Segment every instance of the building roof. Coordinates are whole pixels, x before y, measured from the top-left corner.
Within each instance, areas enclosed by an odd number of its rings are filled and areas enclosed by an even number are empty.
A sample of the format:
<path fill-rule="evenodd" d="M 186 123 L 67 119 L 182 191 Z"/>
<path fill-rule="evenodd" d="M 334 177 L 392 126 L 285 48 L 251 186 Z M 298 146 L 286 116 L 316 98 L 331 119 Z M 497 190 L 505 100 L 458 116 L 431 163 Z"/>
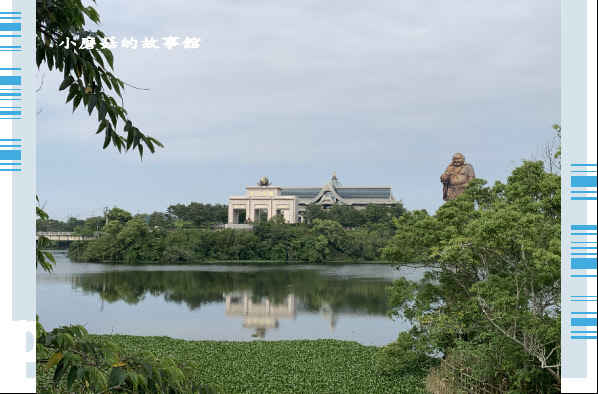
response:
<path fill-rule="evenodd" d="M 296 196 L 301 204 L 312 204 L 316 203 L 323 204 L 336 203 L 348 205 L 358 204 L 377 203 L 392 204 L 397 202 L 392 193 L 392 186 L 358 187 L 344 187 L 337 178 L 334 172 L 331 181 L 327 182 L 321 187 L 312 187 L 280 186 L 282 196 Z"/>
<path fill-rule="evenodd" d="M 311 199 L 316 197 L 322 189 L 321 187 L 281 187 L 281 195 L 286 196 L 296 196 L 299 198 L 307 198 Z"/>

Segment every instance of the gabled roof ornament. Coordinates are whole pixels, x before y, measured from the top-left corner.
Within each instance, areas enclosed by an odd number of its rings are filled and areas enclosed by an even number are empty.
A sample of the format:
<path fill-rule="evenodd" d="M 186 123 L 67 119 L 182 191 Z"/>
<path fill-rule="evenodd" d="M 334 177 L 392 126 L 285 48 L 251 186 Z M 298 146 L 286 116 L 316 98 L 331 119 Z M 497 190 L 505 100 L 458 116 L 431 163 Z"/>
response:
<path fill-rule="evenodd" d="M 330 183 L 334 188 L 341 187 L 342 187 L 342 184 L 338 180 L 336 176 L 336 172 L 334 170 L 332 178 L 330 182 Z"/>

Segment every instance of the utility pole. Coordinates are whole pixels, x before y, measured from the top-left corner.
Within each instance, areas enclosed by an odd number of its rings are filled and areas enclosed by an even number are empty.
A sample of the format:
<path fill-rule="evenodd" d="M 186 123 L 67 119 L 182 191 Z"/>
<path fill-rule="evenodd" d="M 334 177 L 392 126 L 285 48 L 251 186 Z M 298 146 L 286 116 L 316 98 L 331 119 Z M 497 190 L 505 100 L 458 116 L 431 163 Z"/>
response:
<path fill-rule="evenodd" d="M 104 212 L 105 222 L 107 225 L 108 221 L 108 206 L 105 206 L 104 208 Z"/>

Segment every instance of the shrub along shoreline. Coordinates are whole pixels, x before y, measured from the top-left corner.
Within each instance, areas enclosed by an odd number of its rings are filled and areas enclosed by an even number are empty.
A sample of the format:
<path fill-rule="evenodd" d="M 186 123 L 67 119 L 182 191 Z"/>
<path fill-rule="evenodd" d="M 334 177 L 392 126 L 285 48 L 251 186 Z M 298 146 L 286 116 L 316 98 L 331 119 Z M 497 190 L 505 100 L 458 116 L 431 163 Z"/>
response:
<path fill-rule="evenodd" d="M 229 229 L 209 226 L 217 217 L 189 220 L 188 225 L 176 226 L 182 221 L 152 220 L 162 215 L 133 215 L 116 207 L 108 213 L 106 219 L 97 217 L 86 220 L 82 226 L 74 226 L 74 233 L 89 236 L 100 230 L 101 236 L 94 240 L 71 243 L 68 256 L 74 261 L 97 262 L 159 262 L 170 263 L 212 261 L 263 261 L 314 262 L 318 263 L 330 261 L 359 262 L 380 260 L 382 250 L 391 240 L 395 233 L 393 221 L 404 213 L 405 209 L 400 205 L 391 208 L 371 204 L 361 211 L 348 206 L 337 206 L 324 210 L 317 206 L 308 207 L 306 218 L 309 223 L 288 224 L 282 216 L 276 216 L 267 221 L 259 220 L 253 223 L 253 231 Z M 71 219 L 68 223 L 56 222 L 50 226 L 38 221 L 38 231 L 55 231 L 59 228 L 72 228 L 77 221 Z"/>
<path fill-rule="evenodd" d="M 325 393 L 359 393 L 366 392 L 389 393 L 425 393 L 424 382 L 426 371 L 416 366 L 400 375 L 386 375 L 376 368 L 376 357 L 379 347 L 362 345 L 357 342 L 331 339 L 313 340 L 265 341 L 257 340 L 246 342 L 220 341 L 190 341 L 165 337 L 151 337 L 124 335 L 92 335 L 93 338 L 110 340 L 127 352 L 134 352 L 140 349 L 148 350 L 158 357 L 169 356 L 181 362 L 194 362 L 198 367 L 195 378 L 204 384 L 219 385 L 226 393 L 302 392 Z M 52 369 L 45 371 L 40 365 L 37 377 L 38 392 L 51 385 Z"/>

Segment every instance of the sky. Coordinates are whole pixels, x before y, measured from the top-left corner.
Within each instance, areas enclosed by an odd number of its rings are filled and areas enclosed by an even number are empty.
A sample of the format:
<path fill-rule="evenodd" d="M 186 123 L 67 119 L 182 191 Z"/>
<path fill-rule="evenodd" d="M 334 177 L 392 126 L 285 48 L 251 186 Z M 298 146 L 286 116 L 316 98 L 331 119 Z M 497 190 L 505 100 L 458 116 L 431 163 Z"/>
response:
<path fill-rule="evenodd" d="M 165 147 L 140 159 L 136 150 L 121 155 L 112 146 L 102 151 L 104 135 L 95 135 L 98 117 L 64 104 L 67 91 L 58 92 L 62 73 L 41 68 L 38 74 L 37 125 L 37 195 L 53 219 L 65 220 L 71 215 L 82 218 L 102 214 L 102 207 L 119 207 L 135 214 L 166 210 L 170 205 L 194 202 L 227 204 L 230 195 L 245 195 L 245 186 L 255 185 L 263 175 L 279 186 L 319 186 L 331 179 L 333 171 L 344 186 L 392 186 L 393 193 L 409 210 L 426 209 L 432 214 L 443 202 L 440 178 L 455 152 L 462 152 L 480 179 L 504 181 L 521 160 L 536 157 L 539 148 L 554 136 L 553 124 L 560 124 L 560 0 L 460 0 L 290 1 L 174 0 L 159 8 L 146 1 L 99 0 L 100 30 L 118 39 L 155 37 L 160 49 L 114 48 L 115 74 L 128 84 L 148 90 L 126 89 L 123 102 L 132 121 L 145 133 L 161 141 Z M 198 49 L 164 48 L 162 37 L 201 37 Z"/>

